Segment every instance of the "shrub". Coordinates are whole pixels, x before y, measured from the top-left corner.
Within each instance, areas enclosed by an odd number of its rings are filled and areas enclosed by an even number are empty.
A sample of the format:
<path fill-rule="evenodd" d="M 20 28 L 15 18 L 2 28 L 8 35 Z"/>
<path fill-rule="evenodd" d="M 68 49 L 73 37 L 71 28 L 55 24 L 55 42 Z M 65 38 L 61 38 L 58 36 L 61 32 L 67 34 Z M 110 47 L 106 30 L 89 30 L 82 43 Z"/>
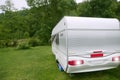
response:
<path fill-rule="evenodd" d="M 29 49 L 30 48 L 29 41 L 28 39 L 23 39 L 18 41 L 17 49 Z"/>
<path fill-rule="evenodd" d="M 6 46 L 9 47 L 13 47 L 17 46 L 17 40 L 6 40 Z"/>
<path fill-rule="evenodd" d="M 36 38 L 31 38 L 29 41 L 29 45 L 33 47 L 35 46 L 39 46 L 41 43 L 40 39 Z"/>
<path fill-rule="evenodd" d="M 6 47 L 6 41 L 4 40 L 0 40 L 0 48 L 2 48 Z"/>

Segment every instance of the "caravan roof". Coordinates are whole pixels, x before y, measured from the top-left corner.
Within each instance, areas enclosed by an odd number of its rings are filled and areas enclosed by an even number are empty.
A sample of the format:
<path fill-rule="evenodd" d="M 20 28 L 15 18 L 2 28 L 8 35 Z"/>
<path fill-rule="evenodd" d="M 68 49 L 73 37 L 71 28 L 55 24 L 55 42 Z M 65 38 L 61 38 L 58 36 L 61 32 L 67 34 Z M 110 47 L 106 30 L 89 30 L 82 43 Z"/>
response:
<path fill-rule="evenodd" d="M 64 17 L 63 17 L 61 21 L 56 25 L 52 32 L 52 35 L 54 35 L 59 32 L 67 29 L 106 29 L 104 30 L 109 29 L 119 29 L 119 20 L 118 20 L 114 18 L 98 18 L 84 17 L 76 17 L 66 16 Z"/>

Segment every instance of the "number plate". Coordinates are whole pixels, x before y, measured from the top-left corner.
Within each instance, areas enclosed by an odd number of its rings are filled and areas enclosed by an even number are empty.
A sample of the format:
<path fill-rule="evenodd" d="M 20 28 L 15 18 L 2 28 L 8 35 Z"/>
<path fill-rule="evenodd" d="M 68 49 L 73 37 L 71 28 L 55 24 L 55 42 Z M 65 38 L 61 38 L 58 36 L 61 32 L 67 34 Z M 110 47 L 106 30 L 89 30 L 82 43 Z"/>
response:
<path fill-rule="evenodd" d="M 87 62 L 90 62 L 88 63 L 95 64 L 99 64 L 104 63 L 105 60 L 92 60 Z"/>

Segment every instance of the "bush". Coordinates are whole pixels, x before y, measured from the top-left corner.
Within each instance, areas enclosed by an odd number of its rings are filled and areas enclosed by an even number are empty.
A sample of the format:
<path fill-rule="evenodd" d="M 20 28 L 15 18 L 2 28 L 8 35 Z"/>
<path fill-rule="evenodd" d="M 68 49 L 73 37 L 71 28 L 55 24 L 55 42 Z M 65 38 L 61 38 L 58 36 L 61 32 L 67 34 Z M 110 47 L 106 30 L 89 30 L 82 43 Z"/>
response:
<path fill-rule="evenodd" d="M 41 43 L 40 39 L 36 38 L 31 38 L 29 41 L 29 45 L 33 47 L 35 46 L 39 46 Z"/>
<path fill-rule="evenodd" d="M 11 40 L 7 39 L 9 40 L 0 40 L 0 48 L 9 47 L 13 47 L 17 46 L 17 40 Z"/>
<path fill-rule="evenodd" d="M 18 41 L 17 49 L 29 49 L 30 48 L 29 41 L 28 39 L 23 39 Z"/>
<path fill-rule="evenodd" d="M 6 46 L 9 47 L 16 47 L 17 45 L 17 40 L 6 40 Z"/>
<path fill-rule="evenodd" d="M 0 48 L 2 48 L 6 47 L 6 41 L 4 40 L 0 40 Z"/>

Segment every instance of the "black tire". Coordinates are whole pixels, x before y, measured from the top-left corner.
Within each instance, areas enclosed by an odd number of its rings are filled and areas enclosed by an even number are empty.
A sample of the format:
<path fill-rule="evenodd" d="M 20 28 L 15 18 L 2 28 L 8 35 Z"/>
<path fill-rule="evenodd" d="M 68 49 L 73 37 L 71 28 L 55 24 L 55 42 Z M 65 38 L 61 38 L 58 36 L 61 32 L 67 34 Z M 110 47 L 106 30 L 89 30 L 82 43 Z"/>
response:
<path fill-rule="evenodd" d="M 57 63 L 57 64 L 59 71 L 62 71 L 60 72 L 64 71 L 61 65 L 62 64 Z"/>

